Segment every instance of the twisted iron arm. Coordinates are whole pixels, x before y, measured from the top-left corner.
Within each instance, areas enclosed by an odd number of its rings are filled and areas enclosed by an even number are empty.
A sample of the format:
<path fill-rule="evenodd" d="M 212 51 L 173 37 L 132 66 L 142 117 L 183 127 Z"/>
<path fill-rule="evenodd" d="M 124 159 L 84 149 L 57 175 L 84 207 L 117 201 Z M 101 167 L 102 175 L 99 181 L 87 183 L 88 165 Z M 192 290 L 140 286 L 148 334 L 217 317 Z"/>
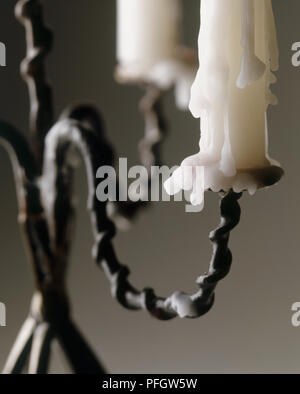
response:
<path fill-rule="evenodd" d="M 115 225 L 108 217 L 106 207 L 107 203 L 98 201 L 96 195 L 97 182 L 94 175 L 99 167 L 111 164 L 111 155 L 110 146 L 105 144 L 93 130 L 85 128 L 78 122 L 70 119 L 62 121 L 51 129 L 46 139 L 44 170 L 56 175 L 51 177 L 52 182 L 48 183 L 44 193 L 49 193 L 55 189 L 57 175 L 65 166 L 69 166 L 66 152 L 64 161 L 60 161 L 60 169 L 55 158 L 66 144 L 70 146 L 75 145 L 80 151 L 86 165 L 89 191 L 88 207 L 90 211 L 95 240 L 93 256 L 97 263 L 101 266 L 110 282 L 113 295 L 121 305 L 128 309 L 145 309 L 153 316 L 162 320 L 167 320 L 177 316 L 193 318 L 205 314 L 212 307 L 214 300 L 214 291 L 217 283 L 227 275 L 230 269 L 232 258 L 231 253 L 228 248 L 229 232 L 238 224 L 240 217 L 240 209 L 238 201 L 242 194 L 231 192 L 222 197 L 220 206 L 221 216 L 221 223 L 217 230 L 211 233 L 210 238 L 214 246 L 212 259 L 208 273 L 198 278 L 199 291 L 191 297 L 181 292 L 176 292 L 166 299 L 157 297 L 152 289 L 136 290 L 127 280 L 130 270 L 119 262 L 112 244 L 112 239 L 116 233 Z M 50 217 L 53 210 L 53 205 L 48 207 Z"/>
<path fill-rule="evenodd" d="M 140 160 L 142 164 L 148 171 L 149 174 L 151 170 L 151 166 L 158 166 L 162 165 L 161 154 L 161 146 L 166 136 L 167 127 L 165 118 L 163 114 L 161 99 L 163 93 L 156 86 L 150 85 L 146 85 L 145 90 L 145 94 L 140 103 L 140 109 L 144 117 L 145 127 L 145 131 L 143 139 L 140 141 L 139 146 Z"/>
<path fill-rule="evenodd" d="M 145 84 L 141 87 L 144 89 L 145 93 L 140 102 L 140 110 L 144 119 L 144 134 L 138 145 L 140 163 L 146 168 L 148 176 L 144 179 L 140 179 L 145 191 L 151 188 L 151 166 L 159 166 L 162 164 L 161 155 L 161 148 L 167 133 L 167 126 L 162 107 L 162 98 L 163 94 L 161 90 L 155 86 L 147 84 Z M 140 210 L 149 206 L 150 202 L 141 200 L 135 201 L 122 201 L 118 200 L 111 205 L 111 213 L 117 226 L 120 218 L 130 221 L 136 217 Z M 119 195 L 119 186 L 120 182 L 118 180 L 117 185 L 117 195 Z M 96 111 L 95 116 L 99 117 Z"/>
<path fill-rule="evenodd" d="M 53 125 L 53 115 L 52 92 L 46 78 L 45 67 L 44 61 L 47 55 L 52 49 L 53 38 L 51 30 L 46 27 L 43 20 L 42 6 L 39 0 L 21 0 L 16 4 L 15 14 L 19 21 L 24 25 L 26 33 L 27 49 L 27 55 L 21 65 L 21 72 L 28 86 L 30 99 L 30 129 L 31 139 L 35 155 L 40 169 L 42 166 L 44 143 L 44 139 L 51 126 Z"/>

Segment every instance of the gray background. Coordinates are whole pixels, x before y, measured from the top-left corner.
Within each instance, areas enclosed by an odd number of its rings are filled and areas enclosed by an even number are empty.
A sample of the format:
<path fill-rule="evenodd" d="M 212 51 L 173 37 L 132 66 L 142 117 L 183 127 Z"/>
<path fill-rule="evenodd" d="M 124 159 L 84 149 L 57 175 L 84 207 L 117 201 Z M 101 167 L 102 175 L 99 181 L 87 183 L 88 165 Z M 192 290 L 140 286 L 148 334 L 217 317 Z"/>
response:
<path fill-rule="evenodd" d="M 299 138 L 300 69 L 291 67 L 291 48 L 293 42 L 300 41 L 299 0 L 273 0 L 276 17 L 281 55 L 281 66 L 275 91 L 281 103 L 269 111 L 270 155 L 281 162 L 287 173 L 279 185 L 250 197 L 246 194 L 242 200 L 242 221 L 230 240 L 235 259 L 230 276 L 218 287 L 215 306 L 209 314 L 197 320 L 176 320 L 166 323 L 153 320 L 146 313 L 125 311 L 111 298 L 108 284 L 91 259 L 92 236 L 86 211 L 86 183 L 83 168 L 77 173 L 78 217 L 68 285 L 72 300 L 75 319 L 111 372 L 126 373 L 299 373 L 300 351 L 300 330 L 291 326 L 291 304 L 300 300 L 299 229 Z M 94 101 L 104 113 L 110 139 L 115 145 L 119 156 L 128 157 L 130 165 L 137 163 L 136 145 L 142 133 L 143 122 L 137 110 L 137 104 L 142 92 L 134 87 L 118 86 L 113 79 L 113 68 L 115 64 L 115 2 L 111 0 L 45 0 L 46 18 L 55 31 L 55 47 L 48 62 L 48 73 L 54 87 L 55 107 L 57 115 L 70 102 L 88 99 Z M 142 213 L 130 231 L 118 235 L 115 243 L 120 259 L 132 268 L 132 281 L 139 287 L 154 286 L 158 294 L 167 295 L 177 288 L 190 292 L 195 291 L 194 279 L 207 268 L 211 251 L 207 234 L 218 222 L 218 196 L 207 192 L 205 211 L 199 214 L 186 214 L 183 203 L 157 203 L 150 209 Z M 1 147 L 0 162 L 0 235 L 1 255 L 0 300 L 7 304 L 7 327 L 0 329 L 0 366 L 2 366 L 20 326 L 27 314 L 33 288 L 31 273 L 24 255 L 24 250 L 17 222 L 17 208 L 11 168 L 6 154 Z M 14 1 L 2 0 L 0 6 L 0 41 L 7 43 L 8 67 L 0 69 L 0 116 L 12 122 L 26 133 L 28 107 L 27 90 L 18 73 L 19 62 L 25 55 L 23 27 L 14 20 L 13 11 Z M 193 119 L 189 113 L 178 112 L 174 107 L 173 94 L 166 96 L 165 109 L 171 130 L 164 151 L 165 162 L 169 165 L 177 164 L 186 156 L 195 152 L 199 137 L 198 121 Z M 198 0 L 185 0 L 185 42 L 192 46 L 196 46 L 199 19 Z M 52 371 L 64 372 L 58 356 L 53 356 Z"/>

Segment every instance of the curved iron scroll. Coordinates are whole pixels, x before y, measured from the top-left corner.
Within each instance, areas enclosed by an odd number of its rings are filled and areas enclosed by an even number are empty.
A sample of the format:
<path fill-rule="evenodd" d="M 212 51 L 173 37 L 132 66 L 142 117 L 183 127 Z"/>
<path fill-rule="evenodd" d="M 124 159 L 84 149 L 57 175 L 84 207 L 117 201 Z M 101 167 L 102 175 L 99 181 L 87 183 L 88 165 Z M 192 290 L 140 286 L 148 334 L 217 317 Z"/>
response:
<path fill-rule="evenodd" d="M 69 173 L 63 170 L 65 166 L 69 167 L 66 150 L 64 160 L 60 160 L 60 167 L 58 168 L 56 158 L 62 150 L 62 146 L 77 146 L 86 164 L 89 192 L 88 207 L 90 211 L 95 240 L 93 255 L 96 261 L 103 269 L 110 282 L 113 296 L 127 309 L 146 309 L 153 316 L 159 319 L 167 320 L 177 316 L 193 318 L 205 314 L 212 307 L 214 300 L 214 292 L 217 282 L 222 279 L 228 274 L 232 259 L 231 253 L 228 248 L 229 232 L 238 224 L 240 217 L 240 209 L 238 201 L 242 194 L 230 192 L 222 197 L 220 206 L 221 218 L 221 225 L 211 233 L 210 238 L 214 246 L 212 259 L 208 273 L 198 278 L 199 291 L 191 297 L 181 292 L 176 292 L 166 299 L 157 297 L 152 289 L 146 289 L 142 291 L 136 290 L 127 280 L 130 271 L 127 267 L 120 264 L 113 247 L 112 240 L 116 233 L 115 225 L 108 217 L 106 208 L 107 203 L 98 201 L 96 195 L 97 181 L 94 175 L 99 167 L 111 164 L 110 146 L 105 144 L 93 130 L 85 128 L 79 122 L 70 119 L 61 121 L 53 127 L 48 134 L 45 145 L 45 155 L 44 170 L 54 175 L 49 184 L 49 177 L 47 177 L 48 182 L 43 193 L 48 194 L 55 189 L 59 173 Z M 55 198 L 49 198 L 54 203 L 47 208 L 49 217 L 53 217 L 52 213 L 55 205 Z"/>
<path fill-rule="evenodd" d="M 103 374 L 105 371 L 72 321 L 70 316 L 67 296 L 65 292 L 64 281 L 65 266 L 59 255 L 53 252 L 46 218 L 41 198 L 38 173 L 33 153 L 26 140 L 16 129 L 5 122 L 0 121 L 0 142 L 9 152 L 14 169 L 19 205 L 19 220 L 23 229 L 35 277 L 36 292 L 34 296 L 29 315 L 22 327 L 5 365 L 3 373 L 17 374 L 23 372 L 28 359 L 28 373 L 47 373 L 50 354 L 50 346 L 54 338 L 58 340 L 75 373 L 92 373 Z"/>

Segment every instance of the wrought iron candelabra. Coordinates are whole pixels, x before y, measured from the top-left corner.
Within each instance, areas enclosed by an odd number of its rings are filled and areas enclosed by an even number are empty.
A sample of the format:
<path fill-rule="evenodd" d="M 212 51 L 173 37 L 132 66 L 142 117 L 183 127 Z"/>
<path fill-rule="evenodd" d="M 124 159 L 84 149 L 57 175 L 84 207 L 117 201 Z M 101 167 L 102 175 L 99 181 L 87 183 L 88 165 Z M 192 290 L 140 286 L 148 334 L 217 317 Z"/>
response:
<path fill-rule="evenodd" d="M 95 242 L 93 250 L 94 259 L 109 280 L 113 297 L 124 307 L 131 310 L 144 309 L 157 319 L 166 320 L 176 317 L 196 318 L 208 312 L 212 308 L 216 284 L 227 275 L 230 269 L 232 258 L 228 245 L 230 231 L 238 224 L 240 217 L 239 199 L 242 195 L 232 191 L 221 194 L 220 206 L 221 222 L 219 227 L 209 235 L 214 248 L 208 272 L 197 279 L 198 291 L 191 296 L 177 291 L 167 298 L 158 297 L 150 287 L 140 291 L 134 288 L 129 281 L 129 269 L 120 263 L 113 247 L 113 239 L 116 234 L 116 221 L 119 216 L 131 219 L 145 206 L 146 202 L 113 202 L 114 215 L 108 215 L 107 203 L 98 201 L 96 197 L 96 171 L 102 165 L 113 165 L 114 155 L 105 133 L 101 117 L 95 108 L 88 105 L 81 105 L 67 109 L 55 124 L 54 120 L 51 89 L 47 82 L 45 70 L 45 59 L 52 46 L 52 33 L 44 24 L 40 0 L 20 0 L 16 7 L 16 17 L 25 26 L 27 46 L 27 58 L 21 63 L 22 74 L 28 86 L 31 107 L 30 114 L 30 135 L 28 139 L 7 122 L 0 121 L 0 139 L 8 150 L 13 165 L 19 205 L 19 221 L 23 231 L 35 278 L 35 290 L 29 314 L 10 353 L 3 371 L 7 374 L 23 373 L 27 366 L 30 374 L 47 373 L 52 340 L 57 339 L 75 373 L 89 373 L 100 374 L 107 373 L 90 348 L 72 320 L 66 288 L 66 279 L 74 212 L 72 203 L 73 169 L 70 153 L 75 148 L 81 155 L 86 167 L 89 188 L 88 205 Z M 145 84 L 145 95 L 140 106 L 145 120 L 145 135 L 139 146 L 141 162 L 150 170 L 151 165 L 160 165 L 160 145 L 164 138 L 166 129 L 161 109 L 161 92 L 154 86 Z"/>

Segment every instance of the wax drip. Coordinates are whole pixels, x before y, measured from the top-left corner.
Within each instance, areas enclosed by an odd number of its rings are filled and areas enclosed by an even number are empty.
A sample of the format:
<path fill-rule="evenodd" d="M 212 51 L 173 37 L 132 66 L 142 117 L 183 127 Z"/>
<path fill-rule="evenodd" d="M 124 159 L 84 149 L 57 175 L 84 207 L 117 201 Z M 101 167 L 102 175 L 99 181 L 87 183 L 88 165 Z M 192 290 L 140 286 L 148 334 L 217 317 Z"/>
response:
<path fill-rule="evenodd" d="M 273 94 L 269 86 L 276 83 L 277 79 L 272 71 L 278 70 L 279 66 L 279 52 L 278 45 L 277 36 L 271 0 L 265 0 L 265 27 L 266 35 L 265 33 L 266 41 L 265 45 L 266 49 L 267 72 L 266 77 L 266 101 L 267 105 L 277 105 L 278 101 L 277 97 Z"/>
<path fill-rule="evenodd" d="M 228 177 L 232 177 L 235 176 L 237 171 L 235 161 L 233 157 L 232 152 L 230 140 L 229 124 L 228 115 L 228 111 L 227 109 L 224 122 L 225 126 L 224 131 L 225 136 L 224 143 L 222 151 L 221 159 L 219 167 L 223 174 Z"/>
<path fill-rule="evenodd" d="M 263 76 L 266 68 L 265 64 L 255 55 L 255 5 L 253 0 L 242 0 L 242 41 L 243 53 L 241 65 L 241 70 L 239 76 L 237 80 L 237 86 L 242 89 L 256 81 Z"/>
<path fill-rule="evenodd" d="M 267 47 L 267 51 L 270 62 L 271 70 L 276 72 L 279 68 L 279 52 L 277 36 L 275 21 L 272 5 L 272 0 L 265 0 L 265 19 L 266 31 Z"/>

